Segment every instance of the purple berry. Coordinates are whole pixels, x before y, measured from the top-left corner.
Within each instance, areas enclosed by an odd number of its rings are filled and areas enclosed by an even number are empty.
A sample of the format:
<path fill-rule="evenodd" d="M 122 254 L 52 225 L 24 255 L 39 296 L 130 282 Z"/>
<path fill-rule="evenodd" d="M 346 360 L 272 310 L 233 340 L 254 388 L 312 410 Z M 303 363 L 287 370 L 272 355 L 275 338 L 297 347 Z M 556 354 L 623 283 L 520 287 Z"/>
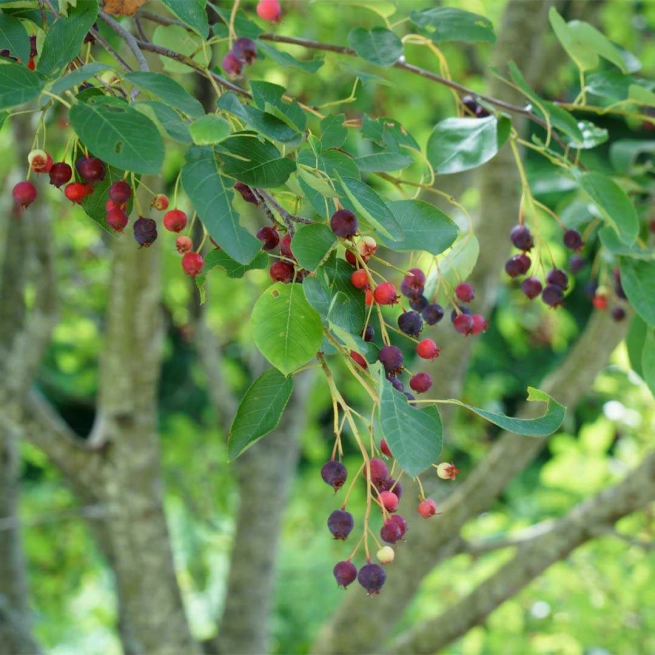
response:
<path fill-rule="evenodd" d="M 333 570 L 334 576 L 337 582 L 338 586 L 345 588 L 349 586 L 357 577 L 357 568 L 349 561 L 341 561 L 336 564 Z"/>
<path fill-rule="evenodd" d="M 553 284 L 548 284 L 543 290 L 542 295 L 542 299 L 545 304 L 552 307 L 556 307 L 562 305 L 564 292 L 560 286 Z"/>
<path fill-rule="evenodd" d="M 410 405 L 415 405 L 414 401 L 416 400 L 415 396 L 409 392 L 406 391 L 402 393 L 406 396 L 406 397 Z"/>
<path fill-rule="evenodd" d="M 614 288 L 616 293 L 618 297 L 625 300 L 627 297 L 623 288 L 621 280 L 620 270 L 618 268 L 613 270 L 614 284 Z"/>
<path fill-rule="evenodd" d="M 434 325 L 438 323 L 443 319 L 444 313 L 442 306 L 437 303 L 429 304 L 422 310 L 422 317 L 428 325 Z"/>
<path fill-rule="evenodd" d="M 362 336 L 365 342 L 370 342 L 374 341 L 375 337 L 375 332 L 374 328 L 370 325 L 367 325 Z"/>
<path fill-rule="evenodd" d="M 398 317 L 398 325 L 401 331 L 406 334 L 413 337 L 417 337 L 420 333 L 423 327 L 423 321 L 419 313 L 415 311 L 406 311 Z"/>
<path fill-rule="evenodd" d="M 429 301 L 425 296 L 421 295 L 417 297 L 408 299 L 411 309 L 417 312 L 422 312 L 425 307 L 427 307 Z"/>
<path fill-rule="evenodd" d="M 389 470 L 387 465 L 383 460 L 376 458 L 371 458 L 369 461 L 371 480 L 375 485 L 385 481 L 389 478 Z M 366 467 L 364 469 L 364 476 L 368 477 L 368 471 Z"/>
<path fill-rule="evenodd" d="M 353 529 L 354 525 L 354 521 L 352 515 L 348 512 L 344 510 L 335 510 L 330 515 L 327 522 L 328 527 L 335 540 L 345 540 Z"/>
<path fill-rule="evenodd" d="M 351 238 L 358 232 L 358 221 L 354 213 L 346 209 L 341 209 L 333 214 L 330 220 L 330 226 L 332 230 L 338 237 L 345 238 Z"/>
<path fill-rule="evenodd" d="M 568 265 L 571 273 L 576 273 L 583 269 L 587 261 L 581 256 L 577 254 L 573 254 L 569 259 Z"/>
<path fill-rule="evenodd" d="M 325 483 L 333 487 L 335 491 L 338 491 L 344 484 L 347 478 L 347 468 L 341 463 L 334 460 L 330 460 L 324 464 L 321 470 L 321 476 Z"/>
<path fill-rule="evenodd" d="M 235 41 L 232 47 L 232 55 L 240 61 L 242 61 L 249 65 L 252 64 L 257 57 L 257 51 L 255 43 L 252 40 L 245 37 L 241 37 Z"/>
<path fill-rule="evenodd" d="M 621 307 L 619 306 L 615 306 L 611 311 L 611 315 L 613 319 L 617 322 L 619 322 L 625 319 L 626 315 L 626 314 L 625 310 Z"/>
<path fill-rule="evenodd" d="M 594 280 L 590 280 L 586 285 L 585 283 L 584 292 L 587 297 L 592 298 L 596 295 L 596 292 L 598 287 L 598 283 Z"/>
<path fill-rule="evenodd" d="M 384 346 L 380 351 L 378 355 L 378 360 L 382 363 L 386 373 L 391 375 L 399 373 L 402 370 L 404 361 L 402 353 L 399 348 L 392 346 Z"/>
<path fill-rule="evenodd" d="M 375 595 L 380 593 L 386 579 L 386 574 L 381 566 L 376 564 L 368 563 L 361 568 L 358 575 L 358 581 L 366 590 L 369 595 Z"/>
<path fill-rule="evenodd" d="M 157 227 L 156 222 L 152 219 L 141 217 L 135 221 L 133 226 L 134 236 L 135 240 L 139 243 L 140 247 L 149 247 L 157 238 Z"/>
<path fill-rule="evenodd" d="M 380 536 L 382 540 L 388 543 L 395 543 L 402 538 L 402 531 L 399 525 L 395 522 L 388 520 L 386 520 L 380 531 Z"/>
<path fill-rule="evenodd" d="M 546 277 L 546 282 L 550 285 L 554 285 L 559 287 L 563 290 L 566 290 L 568 287 L 568 278 L 567 273 L 560 269 L 554 268 L 549 271 Z"/>
<path fill-rule="evenodd" d="M 403 383 L 397 378 L 392 376 L 387 378 L 388 380 L 392 385 L 395 389 L 401 392 L 404 392 L 404 387 Z"/>
<path fill-rule="evenodd" d="M 222 61 L 222 66 L 225 71 L 232 77 L 237 77 L 241 74 L 243 66 L 243 62 L 241 61 L 230 51 L 224 57 Z"/>
<path fill-rule="evenodd" d="M 467 303 L 474 299 L 475 295 L 473 285 L 466 283 L 459 283 L 455 289 L 455 294 L 460 302 Z"/>
<path fill-rule="evenodd" d="M 526 297 L 531 300 L 539 296 L 542 290 L 542 284 L 540 280 L 533 276 L 525 279 L 521 284 L 521 288 Z"/>
<path fill-rule="evenodd" d="M 511 230 L 510 239 L 515 247 L 526 252 L 530 250 L 534 245 L 533 238 L 528 227 L 524 225 L 517 225 Z"/>
<path fill-rule="evenodd" d="M 249 186 L 239 181 L 237 181 L 234 186 L 234 189 L 242 196 L 245 201 L 255 205 L 259 205 L 259 201 L 252 190 Z"/>
<path fill-rule="evenodd" d="M 473 318 L 469 314 L 462 313 L 453 318 L 453 324 L 457 332 L 462 334 L 467 335 L 471 333 L 474 327 L 474 322 Z"/>
<path fill-rule="evenodd" d="M 401 539 L 406 533 L 408 528 L 406 520 L 401 516 L 397 514 L 392 515 L 389 520 L 394 523 L 400 528 L 401 534 Z"/>
<path fill-rule="evenodd" d="M 70 165 L 64 162 L 54 163 L 49 173 L 50 181 L 51 184 L 58 188 L 69 182 L 72 177 L 72 169 Z"/>
<path fill-rule="evenodd" d="M 570 229 L 566 231 L 563 237 L 563 242 L 567 249 L 576 251 L 580 249 L 583 245 L 582 237 L 578 231 Z"/>
<path fill-rule="evenodd" d="M 433 383 L 432 377 L 428 374 L 424 372 L 419 372 L 413 376 L 410 380 L 410 387 L 417 393 L 424 393 L 428 391 L 431 387 Z"/>
<path fill-rule="evenodd" d="M 106 172 L 105 164 L 99 159 L 95 157 L 81 157 L 76 163 L 76 167 L 79 174 L 85 181 L 90 182 L 102 181 L 104 179 Z"/>

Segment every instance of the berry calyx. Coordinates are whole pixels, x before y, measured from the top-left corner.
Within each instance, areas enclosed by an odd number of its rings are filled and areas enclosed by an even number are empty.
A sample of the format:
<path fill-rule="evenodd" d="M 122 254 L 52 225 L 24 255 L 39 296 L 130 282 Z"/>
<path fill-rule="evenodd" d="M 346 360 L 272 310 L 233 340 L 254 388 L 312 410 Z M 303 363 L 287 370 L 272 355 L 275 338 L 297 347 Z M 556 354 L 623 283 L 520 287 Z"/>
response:
<path fill-rule="evenodd" d="M 360 366 L 365 369 L 368 369 L 368 364 L 364 357 L 360 354 L 354 351 L 350 351 L 350 358 L 354 361 Z"/>
<path fill-rule="evenodd" d="M 330 220 L 330 226 L 332 230 L 338 237 L 345 238 L 351 238 L 358 232 L 358 220 L 354 213 L 346 209 L 341 209 L 333 214 Z"/>
<path fill-rule="evenodd" d="M 115 232 L 122 233 L 124 229 L 128 223 L 128 217 L 122 209 L 116 207 L 107 212 L 106 219 L 107 224 L 112 228 Z"/>
<path fill-rule="evenodd" d="M 393 305 L 398 301 L 399 297 L 396 293 L 396 288 L 392 283 L 386 282 L 377 286 L 373 292 L 374 301 L 381 305 Z"/>
<path fill-rule="evenodd" d="M 356 288 L 362 290 L 366 290 L 369 286 L 369 280 L 367 272 L 363 269 L 355 270 L 351 275 L 351 284 Z"/>
<path fill-rule="evenodd" d="M 108 194 L 110 199 L 116 203 L 124 203 L 129 201 L 132 196 L 132 189 L 129 183 L 124 180 L 118 180 L 109 187 Z"/>
<path fill-rule="evenodd" d="M 417 393 L 424 393 L 428 391 L 431 387 L 433 383 L 432 377 L 428 374 L 424 372 L 419 372 L 413 376 L 410 380 L 410 387 Z"/>
<path fill-rule="evenodd" d="M 430 518 L 436 514 L 436 502 L 432 499 L 426 499 L 419 503 L 418 507 L 418 511 L 421 516 L 426 519 Z"/>
<path fill-rule="evenodd" d="M 53 164 L 52 168 L 50 170 L 49 175 L 51 184 L 58 188 L 69 182 L 72 177 L 72 169 L 70 165 L 64 162 L 58 162 Z"/>
<path fill-rule="evenodd" d="M 231 52 L 233 56 L 249 65 L 253 63 L 257 57 L 257 51 L 255 43 L 251 39 L 244 37 L 239 38 L 233 43 Z"/>
<path fill-rule="evenodd" d="M 355 566 L 352 562 L 346 560 L 337 563 L 333 570 L 333 574 L 337 582 L 338 586 L 345 588 L 349 586 L 357 577 L 357 570 Z"/>
<path fill-rule="evenodd" d="M 28 161 L 32 170 L 36 173 L 40 174 L 43 173 L 49 173 L 53 165 L 53 161 L 50 154 L 40 149 L 35 149 L 30 152 L 28 156 Z"/>
<path fill-rule="evenodd" d="M 163 218 L 163 226 L 169 231 L 178 233 L 185 229 L 188 221 L 186 213 L 177 209 L 167 211 Z"/>
<path fill-rule="evenodd" d="M 176 240 L 176 249 L 178 253 L 183 254 L 188 252 L 193 248 L 193 243 L 190 237 L 186 236 L 179 236 Z"/>
<path fill-rule="evenodd" d="M 272 280 L 287 283 L 292 282 L 294 275 L 295 268 L 291 263 L 279 260 L 272 264 L 269 270 L 269 274 Z"/>
<path fill-rule="evenodd" d="M 419 357 L 429 360 L 433 360 L 440 356 L 440 350 L 432 339 L 423 339 L 417 346 L 417 353 Z"/>
<path fill-rule="evenodd" d="M 433 303 L 425 306 L 422 310 L 422 316 L 425 321 L 428 325 L 435 325 L 443 319 L 444 313 L 443 307 L 437 303 Z"/>
<path fill-rule="evenodd" d="M 402 353 L 399 348 L 392 346 L 385 346 L 378 352 L 378 359 L 382 364 L 387 374 L 393 375 L 400 372 L 402 370 L 404 361 Z"/>
<path fill-rule="evenodd" d="M 527 298 L 531 300 L 537 297 L 541 294 L 542 290 L 542 284 L 540 280 L 533 276 L 528 278 L 527 278 L 521 283 L 521 287 L 522 291 Z"/>
<path fill-rule="evenodd" d="M 396 494 L 390 491 L 382 491 L 379 496 L 379 501 L 382 506 L 389 512 L 395 512 L 398 506 L 399 500 Z"/>
<path fill-rule="evenodd" d="M 37 189 L 30 181 L 21 181 L 14 186 L 12 192 L 12 196 L 15 202 L 20 206 L 26 208 L 36 200 L 37 194 Z"/>
<path fill-rule="evenodd" d="M 529 251 L 534 245 L 534 240 L 528 227 L 524 225 L 517 225 L 510 231 L 510 239 L 515 247 L 525 252 Z"/>
<path fill-rule="evenodd" d="M 383 565 L 389 564 L 394 561 L 395 557 L 395 551 L 389 546 L 384 546 L 377 551 L 376 556 L 379 562 Z"/>
<path fill-rule="evenodd" d="M 351 514 L 344 510 L 335 510 L 330 515 L 327 522 L 328 527 L 335 540 L 345 540 L 353 529 L 354 525 L 354 520 Z"/>
<path fill-rule="evenodd" d="M 384 455 L 390 458 L 394 458 L 389 447 L 388 444 L 384 438 L 382 438 L 380 442 L 380 449 Z"/>
<path fill-rule="evenodd" d="M 472 316 L 464 313 L 462 313 L 455 316 L 452 321 L 455 329 L 457 332 L 466 336 L 472 332 L 474 328 L 474 322 Z"/>
<path fill-rule="evenodd" d="M 260 0 L 256 8 L 258 16 L 263 20 L 276 23 L 280 22 L 281 16 L 281 6 L 279 0 Z"/>
<path fill-rule="evenodd" d="M 153 199 L 150 204 L 151 207 L 159 211 L 163 211 L 167 209 L 169 205 L 169 200 L 167 196 L 163 194 L 157 194 Z"/>
<path fill-rule="evenodd" d="M 139 217 L 135 222 L 133 226 L 134 237 L 140 247 L 149 247 L 156 240 L 158 235 L 156 222 L 152 219 L 144 217 Z"/>
<path fill-rule="evenodd" d="M 267 251 L 275 249 L 280 244 L 280 238 L 277 229 L 271 226 L 264 226 L 258 230 L 256 237 L 263 243 L 262 250 Z"/>
<path fill-rule="evenodd" d="M 423 328 L 423 321 L 420 314 L 414 310 L 405 312 L 398 317 L 398 325 L 401 331 L 406 334 L 413 337 L 418 337 Z"/>
<path fill-rule="evenodd" d="M 94 182 L 101 181 L 104 179 L 106 172 L 105 164 L 99 159 L 95 157 L 81 157 L 76 163 L 76 167 L 79 174 L 86 182 Z"/>
<path fill-rule="evenodd" d="M 457 469 L 452 462 L 450 463 L 443 462 L 437 466 L 437 475 L 442 479 L 447 479 L 454 480 L 457 474 L 461 471 Z"/>
<path fill-rule="evenodd" d="M 571 229 L 566 231 L 563 237 L 563 242 L 566 247 L 571 250 L 577 251 L 583 246 L 583 242 L 580 233 L 576 230 Z"/>
<path fill-rule="evenodd" d="M 370 479 L 375 484 L 379 484 L 387 480 L 389 476 L 389 470 L 387 465 L 383 460 L 376 458 L 372 458 L 369 460 L 370 472 Z M 369 467 L 365 466 L 363 470 L 364 476 L 367 480 L 369 475 Z"/>
<path fill-rule="evenodd" d="M 204 259 L 199 253 L 193 252 L 187 252 L 183 256 L 181 264 L 185 274 L 194 277 L 200 274 L 204 266 Z"/>
<path fill-rule="evenodd" d="M 76 204 L 80 204 L 84 198 L 88 195 L 88 189 L 86 185 L 80 182 L 72 182 L 67 185 L 64 191 L 66 197 L 72 202 Z"/>
<path fill-rule="evenodd" d="M 324 482 L 332 487 L 336 493 L 343 485 L 347 478 L 347 469 L 342 463 L 335 460 L 330 460 L 324 464 L 321 470 L 321 476 Z"/>
<path fill-rule="evenodd" d="M 395 543 L 402 538 L 402 530 L 398 524 L 390 520 L 386 520 L 382 527 L 380 531 L 380 536 L 383 541 L 389 543 Z"/>
<path fill-rule="evenodd" d="M 473 285 L 466 283 L 461 283 L 456 286 L 455 290 L 455 294 L 461 302 L 467 303 L 474 299 L 475 295 Z"/>

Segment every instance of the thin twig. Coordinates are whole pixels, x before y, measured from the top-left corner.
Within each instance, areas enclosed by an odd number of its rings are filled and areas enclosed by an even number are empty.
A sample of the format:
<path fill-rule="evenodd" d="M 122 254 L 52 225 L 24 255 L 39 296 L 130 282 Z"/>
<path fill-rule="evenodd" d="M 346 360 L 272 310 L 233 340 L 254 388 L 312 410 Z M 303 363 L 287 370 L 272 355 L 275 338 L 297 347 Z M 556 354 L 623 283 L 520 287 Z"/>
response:
<path fill-rule="evenodd" d="M 276 220 L 274 215 L 272 211 L 268 205 L 265 199 L 260 196 L 256 189 L 252 189 L 253 193 L 259 202 L 262 209 L 269 219 L 274 225 L 278 225 L 278 221 Z"/>
<path fill-rule="evenodd" d="M 271 206 L 279 213 L 288 229 L 292 235 L 295 230 L 292 223 L 313 224 L 313 220 L 298 216 L 292 214 L 279 204 L 272 195 L 262 189 L 253 189 L 263 201 Z"/>
<path fill-rule="evenodd" d="M 123 39 L 134 55 L 138 63 L 140 70 L 147 72 L 149 71 L 149 66 L 134 36 L 118 22 L 101 10 L 98 15 L 102 21 L 106 24 Z"/>

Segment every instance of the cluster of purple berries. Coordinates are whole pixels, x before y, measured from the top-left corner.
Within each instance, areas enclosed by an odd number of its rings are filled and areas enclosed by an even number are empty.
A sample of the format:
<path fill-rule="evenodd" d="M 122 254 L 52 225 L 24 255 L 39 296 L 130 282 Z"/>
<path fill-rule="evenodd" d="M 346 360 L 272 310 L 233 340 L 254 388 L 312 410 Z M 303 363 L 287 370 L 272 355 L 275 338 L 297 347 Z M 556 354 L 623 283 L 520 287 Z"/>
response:
<path fill-rule="evenodd" d="M 222 61 L 222 67 L 233 79 L 240 76 L 245 65 L 250 65 L 257 59 L 257 51 L 255 43 L 252 40 L 245 37 L 241 37 L 234 42 L 230 51 L 225 56 Z"/>

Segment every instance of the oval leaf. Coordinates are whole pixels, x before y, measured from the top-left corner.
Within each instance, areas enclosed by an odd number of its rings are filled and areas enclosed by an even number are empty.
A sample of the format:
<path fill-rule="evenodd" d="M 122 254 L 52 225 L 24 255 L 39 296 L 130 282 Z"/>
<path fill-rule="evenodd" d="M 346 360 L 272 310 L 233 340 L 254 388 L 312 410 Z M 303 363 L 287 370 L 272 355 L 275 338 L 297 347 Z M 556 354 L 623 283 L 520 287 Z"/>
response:
<path fill-rule="evenodd" d="M 293 238 L 291 246 L 294 255 L 301 266 L 311 271 L 313 271 L 325 260 L 336 243 L 337 239 L 334 233 L 328 226 L 318 223 L 304 226 L 298 230 Z"/>
<path fill-rule="evenodd" d="M 201 103 L 189 94 L 178 82 L 163 74 L 154 72 L 135 71 L 125 75 L 125 78 L 131 83 L 140 88 L 156 95 L 171 106 L 180 111 L 194 118 L 203 117 L 205 113 Z"/>
<path fill-rule="evenodd" d="M 496 41 L 493 25 L 489 19 L 483 16 L 452 7 L 436 7 L 419 12 L 415 11 L 411 12 L 411 21 L 425 33 L 433 42 L 438 43 L 444 41 L 462 41 L 467 42 L 484 41 L 492 43 Z"/>
<path fill-rule="evenodd" d="M 293 391 L 293 378 L 285 376 L 275 369 L 266 371 L 249 387 L 240 404 L 230 430 L 228 445 L 229 459 L 234 460 L 257 441 L 276 428 Z"/>
<path fill-rule="evenodd" d="M 2 13 L 0 16 L 0 50 L 9 50 L 11 55 L 18 58 L 24 64 L 28 63 L 30 51 L 30 45 L 28 37 L 22 22 L 13 16 Z"/>
<path fill-rule="evenodd" d="M 403 45 L 399 37 L 394 33 L 384 28 L 376 27 L 369 31 L 361 27 L 352 30 L 348 35 L 348 41 L 351 48 L 362 58 L 372 63 L 382 66 L 391 66 L 403 55 Z"/>
<path fill-rule="evenodd" d="M 181 21 L 205 39 L 209 36 L 209 27 L 208 20 L 205 8 L 206 6 L 206 0 L 162 0 L 163 4 L 167 6 L 174 15 Z"/>
<path fill-rule="evenodd" d="M 651 328 L 655 328 L 655 262 L 624 257 L 621 261 L 621 283 L 628 298 L 637 313 Z"/>
<path fill-rule="evenodd" d="M 43 84 L 37 75 L 26 67 L 22 65 L 13 63 L 2 63 L 0 66 L 0 110 L 6 109 L 26 103 L 38 97 L 43 87 Z"/>
<path fill-rule="evenodd" d="M 251 317 L 252 332 L 255 345 L 269 362 L 285 375 L 289 375 L 315 356 L 321 345 L 323 334 L 322 322 L 320 316 L 307 302 L 300 284 L 290 284 L 276 283 L 265 291 L 255 304 Z"/>

